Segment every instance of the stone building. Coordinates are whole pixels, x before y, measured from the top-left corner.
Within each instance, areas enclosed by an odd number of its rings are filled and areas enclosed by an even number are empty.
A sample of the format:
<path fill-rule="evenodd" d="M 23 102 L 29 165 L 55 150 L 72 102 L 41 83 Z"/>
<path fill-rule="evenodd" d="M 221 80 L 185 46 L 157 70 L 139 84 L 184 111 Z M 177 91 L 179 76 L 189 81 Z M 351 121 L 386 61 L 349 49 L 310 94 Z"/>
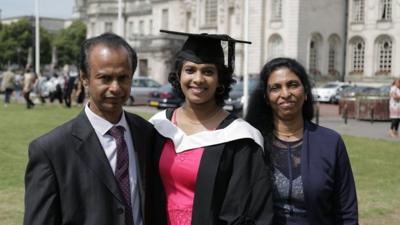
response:
<path fill-rule="evenodd" d="M 161 82 L 165 82 L 172 65 L 172 58 L 183 42 L 183 38 L 160 34 L 159 29 L 166 29 L 187 32 L 226 33 L 237 39 L 244 39 L 245 28 L 248 32 L 248 40 L 252 42 L 248 49 L 248 72 L 256 75 L 269 59 L 280 56 L 296 58 L 304 65 L 315 82 L 331 80 L 342 80 L 358 82 L 388 83 L 395 77 L 400 77 L 400 65 L 392 63 L 397 59 L 396 50 L 400 48 L 396 41 L 400 36 L 400 0 L 247 0 L 187 0 L 123 0 L 123 35 L 138 52 L 139 64 L 137 74 L 152 77 Z M 108 31 L 117 32 L 117 0 L 76 0 L 75 7 L 76 16 L 83 19 L 87 23 L 89 37 Z M 240 76 L 243 72 L 243 45 L 236 46 L 236 74 Z M 244 7 L 248 3 L 249 24 L 244 24 Z"/>
<path fill-rule="evenodd" d="M 226 0 L 222 1 L 212 0 L 123 0 L 123 28 L 122 35 L 132 46 L 138 53 L 139 60 L 138 65 L 137 75 L 144 76 L 149 76 L 163 83 L 167 82 L 167 77 L 173 65 L 173 58 L 176 53 L 184 42 L 185 38 L 159 33 L 160 29 L 172 30 L 184 32 L 203 33 L 228 33 L 233 37 L 239 39 L 243 39 L 243 26 L 242 22 L 243 14 L 243 0 Z M 88 30 L 87 36 L 90 37 L 106 32 L 117 32 L 118 0 L 76 0 L 75 5 L 75 17 L 81 18 L 86 22 Z M 243 46 L 237 44 L 236 51 L 236 73 L 241 74 L 242 68 Z"/>
<path fill-rule="evenodd" d="M 389 84 L 396 77 L 400 77 L 400 65 L 395 63 L 399 56 L 395 53 L 400 51 L 400 45 L 397 44 L 400 37 L 400 0 L 351 0 L 345 1 L 337 0 L 256 0 L 251 2 L 250 15 L 254 18 L 250 18 L 249 30 L 251 35 L 249 39 L 256 43 L 250 47 L 249 58 L 260 58 L 260 62 L 250 60 L 249 68 L 255 69 L 268 59 L 278 56 L 286 56 L 296 58 L 305 65 L 312 79 L 316 81 L 333 80 L 337 79 L 359 83 Z"/>
<path fill-rule="evenodd" d="M 348 29 L 346 67 L 346 79 L 356 81 L 381 82 L 385 82 L 389 84 L 394 77 L 400 77 L 400 64 L 394 62 L 399 61 L 400 45 L 399 46 L 400 37 L 400 0 L 351 0 L 349 7 Z"/>
<path fill-rule="evenodd" d="M 40 26 L 47 30 L 49 33 L 54 34 L 63 29 L 67 27 L 71 22 L 65 19 L 56 18 L 44 17 L 40 17 L 39 20 Z M 14 16 L 16 17 L 12 17 L 2 18 L 0 21 L 2 24 L 9 24 L 17 22 L 20 20 L 24 19 L 29 20 L 33 27 L 34 26 L 35 20 L 35 16 Z"/>
<path fill-rule="evenodd" d="M 280 56 L 290 57 L 298 60 L 307 68 L 310 75 L 314 80 L 338 80 L 342 78 L 343 70 L 343 53 L 345 36 L 345 6 L 344 1 L 340 0 L 258 0 L 254 1 L 250 1 L 250 12 L 249 37 L 254 43 L 249 50 L 249 58 L 258 59 L 250 61 L 249 70 L 250 73 L 257 73 L 262 66 L 270 59 Z"/>

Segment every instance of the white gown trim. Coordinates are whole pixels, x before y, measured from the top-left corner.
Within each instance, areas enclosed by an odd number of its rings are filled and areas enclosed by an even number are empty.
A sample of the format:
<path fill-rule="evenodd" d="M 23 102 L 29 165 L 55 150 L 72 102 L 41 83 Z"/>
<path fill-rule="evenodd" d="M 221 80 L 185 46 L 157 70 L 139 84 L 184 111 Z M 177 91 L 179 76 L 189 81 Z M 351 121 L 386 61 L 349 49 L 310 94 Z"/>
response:
<path fill-rule="evenodd" d="M 149 121 L 154 125 L 154 126 L 157 131 L 163 136 L 172 140 L 174 144 L 176 153 L 183 152 L 192 149 L 214 145 L 229 142 L 235 140 L 243 139 L 247 138 L 252 139 L 256 143 L 263 148 L 263 138 L 260 132 L 245 121 L 239 118 L 233 121 L 233 122 L 223 129 L 219 129 L 210 131 L 204 131 L 196 133 L 191 135 L 187 135 L 178 127 L 169 120 L 166 116 L 166 110 L 156 113 Z"/>

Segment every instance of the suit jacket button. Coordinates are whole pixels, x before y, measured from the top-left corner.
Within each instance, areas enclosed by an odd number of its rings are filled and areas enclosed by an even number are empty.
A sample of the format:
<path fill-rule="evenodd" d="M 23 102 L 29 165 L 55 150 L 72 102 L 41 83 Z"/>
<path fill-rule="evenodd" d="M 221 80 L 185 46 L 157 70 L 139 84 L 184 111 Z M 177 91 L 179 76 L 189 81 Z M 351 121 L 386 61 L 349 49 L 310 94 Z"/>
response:
<path fill-rule="evenodd" d="M 123 214 L 124 210 L 123 208 L 117 208 L 117 214 Z"/>

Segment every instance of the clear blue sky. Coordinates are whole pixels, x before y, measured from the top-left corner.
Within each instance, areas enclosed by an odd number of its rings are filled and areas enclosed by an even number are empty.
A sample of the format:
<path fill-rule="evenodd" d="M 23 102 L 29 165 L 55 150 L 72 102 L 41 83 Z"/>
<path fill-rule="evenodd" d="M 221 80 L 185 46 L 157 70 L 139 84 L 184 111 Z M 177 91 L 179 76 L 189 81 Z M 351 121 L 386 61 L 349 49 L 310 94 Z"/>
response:
<path fill-rule="evenodd" d="M 75 0 L 39 0 L 39 7 L 40 15 L 45 17 L 64 18 L 72 18 L 73 7 L 75 3 Z M 26 15 L 33 15 L 35 10 L 35 0 L 0 0 L 1 18 L 5 18 L 10 17 Z"/>

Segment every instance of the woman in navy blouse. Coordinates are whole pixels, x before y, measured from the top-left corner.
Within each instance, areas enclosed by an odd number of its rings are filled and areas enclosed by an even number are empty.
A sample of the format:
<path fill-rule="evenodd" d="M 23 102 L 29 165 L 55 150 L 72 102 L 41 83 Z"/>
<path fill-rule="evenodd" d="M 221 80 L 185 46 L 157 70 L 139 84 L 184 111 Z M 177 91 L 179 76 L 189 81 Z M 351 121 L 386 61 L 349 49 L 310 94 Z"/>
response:
<path fill-rule="evenodd" d="M 350 163 L 344 142 L 339 134 L 332 130 L 317 125 L 311 122 L 313 115 L 313 101 L 310 83 L 306 72 L 302 65 L 295 60 L 287 58 L 276 58 L 267 63 L 261 71 L 259 85 L 251 97 L 246 118 L 248 122 L 260 130 L 264 137 L 267 160 L 273 165 L 271 173 L 274 180 L 274 225 L 353 225 L 358 224 L 358 215 L 356 190 Z"/>

